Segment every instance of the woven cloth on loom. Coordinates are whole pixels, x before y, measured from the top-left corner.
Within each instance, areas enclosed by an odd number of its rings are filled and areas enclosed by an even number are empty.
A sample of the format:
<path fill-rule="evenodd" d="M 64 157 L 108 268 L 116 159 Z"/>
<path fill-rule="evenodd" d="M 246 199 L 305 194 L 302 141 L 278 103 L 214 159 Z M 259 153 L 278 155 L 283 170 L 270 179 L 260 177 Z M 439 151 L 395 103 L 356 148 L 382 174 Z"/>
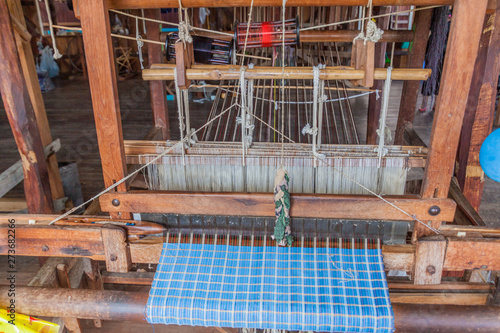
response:
<path fill-rule="evenodd" d="M 209 242 L 199 236 L 198 241 L 186 241 L 186 237 L 177 237 L 175 241 L 165 243 L 147 304 L 147 320 L 151 323 L 242 328 L 279 329 L 298 331 L 338 332 L 393 332 L 394 320 L 380 249 L 373 241 L 335 240 L 311 240 L 297 239 L 292 247 L 275 247 L 268 241 L 258 242 L 250 238 L 219 236 Z"/>

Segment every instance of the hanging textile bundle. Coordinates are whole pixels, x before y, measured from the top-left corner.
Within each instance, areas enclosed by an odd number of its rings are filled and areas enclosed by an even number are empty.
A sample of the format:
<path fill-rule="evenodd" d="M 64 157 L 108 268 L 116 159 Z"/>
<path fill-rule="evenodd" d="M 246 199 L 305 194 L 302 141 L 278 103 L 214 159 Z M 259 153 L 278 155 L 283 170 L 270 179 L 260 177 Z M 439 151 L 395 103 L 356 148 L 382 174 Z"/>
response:
<path fill-rule="evenodd" d="M 289 215 L 290 205 L 289 180 L 287 172 L 282 168 L 280 168 L 277 173 L 275 180 L 274 195 L 276 221 L 273 238 L 277 241 L 279 246 L 291 246 L 293 241 L 293 236 L 291 235 L 290 220 L 290 213 Z"/>
<path fill-rule="evenodd" d="M 246 44 L 246 48 L 253 48 L 268 47 L 288 45 L 297 45 L 299 42 L 299 24 L 298 17 L 295 18 L 283 21 L 252 23 L 251 22 L 248 28 L 249 23 L 235 23 L 235 40 L 238 49 L 243 49 Z"/>

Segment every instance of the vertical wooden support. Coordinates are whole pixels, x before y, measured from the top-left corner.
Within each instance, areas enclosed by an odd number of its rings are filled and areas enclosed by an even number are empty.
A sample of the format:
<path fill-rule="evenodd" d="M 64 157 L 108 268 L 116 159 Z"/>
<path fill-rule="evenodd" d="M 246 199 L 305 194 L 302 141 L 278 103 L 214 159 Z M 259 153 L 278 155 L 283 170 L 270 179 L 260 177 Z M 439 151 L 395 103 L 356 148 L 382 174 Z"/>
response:
<path fill-rule="evenodd" d="M 166 81 L 149 81 L 150 87 L 151 103 L 153 115 L 154 126 L 161 128 L 163 140 L 170 140 L 170 131 L 167 102 L 166 97 Z M 153 64 L 162 63 L 163 61 L 162 49 L 161 45 L 150 43 L 148 43 L 148 55 L 149 67 Z M 147 40 L 160 40 L 160 25 L 154 22 L 146 21 Z M 160 9 L 145 9 L 144 12 L 145 17 L 158 20 L 161 20 L 161 13 Z"/>
<path fill-rule="evenodd" d="M 104 290 L 102 277 L 99 268 L 99 262 L 91 260 L 89 260 L 90 266 L 85 268 L 85 275 L 86 285 L 87 289 L 96 290 Z M 99 328 L 102 327 L 102 323 L 100 319 L 94 319 L 94 325 Z"/>
<path fill-rule="evenodd" d="M 479 153 L 481 145 L 491 131 L 494 118 L 498 79 L 500 68 L 500 7 L 497 2 L 496 14 L 487 15 L 474 72 L 461 133 L 459 150 L 457 155 L 458 163 L 457 178 L 464 195 L 477 212 L 479 210 L 484 186 L 484 174 L 479 162 Z"/>
<path fill-rule="evenodd" d="M 461 127 L 471 82 L 475 59 L 477 52 L 488 0 L 456 0 L 454 5 L 450 32 L 441 80 L 440 93 L 438 97 L 430 141 L 428 158 L 425 171 L 421 194 L 423 198 L 447 198 L 453 172 Z M 413 234 L 414 239 L 427 235 L 431 235 L 435 232 L 416 222 Z M 432 227 L 439 228 L 441 223 L 437 221 L 432 223 Z"/>
<path fill-rule="evenodd" d="M 367 128 L 366 143 L 374 145 L 377 141 L 377 135 L 376 131 L 379 126 L 379 122 L 382 98 L 377 99 L 377 94 L 370 94 L 369 97 L 367 117 Z M 385 68 L 385 64 L 387 44 L 386 42 L 379 42 L 375 44 L 375 57 L 374 64 L 376 68 Z M 378 19 L 378 27 L 384 31 L 388 29 L 389 23 L 389 17 L 383 17 Z M 372 89 L 382 90 L 384 84 L 384 80 L 375 80 Z M 378 7 L 374 14 L 384 14 L 389 12 L 389 7 Z"/>
<path fill-rule="evenodd" d="M 44 151 L 36 121 L 35 115 L 29 97 L 20 62 L 9 12 L 6 0 L 0 0 L 0 31 L 2 31 L 2 39 L 0 45 L 0 91 L 6 111 L 23 164 L 24 178 L 24 186 L 28 209 L 29 213 L 53 213 L 53 205 Z"/>
<path fill-rule="evenodd" d="M 26 42 L 19 34 L 15 32 L 15 36 L 21 64 L 28 91 L 35 115 L 43 146 L 49 145 L 53 141 L 47 117 L 36 69 L 33 55 L 30 43 Z M 47 167 L 51 191 L 53 199 L 59 199 L 65 196 L 61 178 L 59 171 L 56 155 L 54 154 L 47 158 Z M 20 0 L 8 0 L 8 4 L 11 16 L 15 17 L 22 26 L 26 30 L 26 25 L 22 6 Z"/>
<path fill-rule="evenodd" d="M 365 87 L 372 87 L 374 82 L 375 55 L 375 43 L 370 41 L 356 40 L 353 45 L 352 51 L 351 62 L 351 66 L 357 69 L 364 70 L 364 78 L 353 83 L 359 84 Z"/>
<path fill-rule="evenodd" d="M 433 11 L 433 8 L 416 12 L 415 17 L 415 32 L 411 51 L 409 55 L 409 68 L 422 68 L 424 63 Z M 416 109 L 417 100 L 420 88 L 420 81 L 404 81 L 396 130 L 394 140 L 394 145 L 402 145 L 405 127 L 413 123 L 414 116 Z"/>
<path fill-rule="evenodd" d="M 176 62 L 177 78 L 177 82 L 180 89 L 188 89 L 191 81 L 187 79 L 186 74 L 186 69 L 189 69 L 194 62 L 194 52 L 192 43 L 185 43 L 179 41 L 175 43 Z M 181 98 L 178 95 L 177 98 Z"/>
<path fill-rule="evenodd" d="M 414 275 L 414 284 L 440 284 L 441 280 L 446 247 L 446 241 L 444 237 L 440 235 L 441 236 L 430 236 L 419 239 L 417 243 L 415 256 Z"/>
<path fill-rule="evenodd" d="M 108 187 L 126 176 L 126 167 L 121 120 L 114 60 L 110 29 L 109 15 L 106 1 L 98 0 L 87 0 L 78 2 L 86 56 L 88 75 L 95 118 L 98 141 L 105 186 Z M 130 213 L 112 214 L 113 218 L 131 219 Z M 126 191 L 126 184 L 121 184 L 117 187 L 117 191 Z"/>
<path fill-rule="evenodd" d="M 128 272 L 131 267 L 131 260 L 129 248 L 126 242 L 126 234 L 124 229 L 111 225 L 106 225 L 101 229 L 105 255 L 106 257 L 106 270 L 112 272 Z"/>

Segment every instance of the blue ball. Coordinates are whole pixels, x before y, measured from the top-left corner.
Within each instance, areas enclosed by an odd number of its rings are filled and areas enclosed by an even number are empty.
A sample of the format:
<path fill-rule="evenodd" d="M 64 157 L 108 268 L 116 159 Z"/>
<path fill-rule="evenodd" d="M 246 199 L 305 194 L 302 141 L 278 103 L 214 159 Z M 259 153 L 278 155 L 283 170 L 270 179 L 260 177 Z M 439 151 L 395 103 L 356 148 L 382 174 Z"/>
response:
<path fill-rule="evenodd" d="M 486 138 L 481 147 L 479 156 L 480 164 L 483 170 L 488 177 L 500 183 L 500 129 L 496 129 Z"/>

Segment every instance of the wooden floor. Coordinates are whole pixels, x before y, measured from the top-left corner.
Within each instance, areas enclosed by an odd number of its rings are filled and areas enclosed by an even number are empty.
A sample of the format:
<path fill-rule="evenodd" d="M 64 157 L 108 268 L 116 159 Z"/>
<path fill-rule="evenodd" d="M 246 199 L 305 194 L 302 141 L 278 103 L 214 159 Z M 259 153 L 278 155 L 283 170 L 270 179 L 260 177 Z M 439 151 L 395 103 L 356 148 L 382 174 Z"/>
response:
<path fill-rule="evenodd" d="M 57 156 L 59 162 L 77 162 L 84 196 L 86 200 L 104 188 L 88 82 L 81 78 L 72 81 L 62 80 L 55 81 L 56 89 L 43 95 L 53 136 L 61 140 L 62 148 Z M 118 83 L 119 89 L 124 139 L 142 139 L 152 125 L 148 83 L 138 79 Z M 215 329 L 155 325 L 154 330 L 150 324 L 134 322 L 103 322 L 103 328 L 94 328 L 91 321 L 83 321 L 83 332 L 157 332 L 220 332 Z M 2 104 L 0 108 L 0 172 L 6 169 L 20 159 Z M 486 184 L 480 214 L 489 225 L 499 225 L 500 201 L 500 184 L 486 178 Z M 366 131 L 366 121 L 367 97 L 362 97 L 351 101 L 361 141 L 365 141 Z M 402 82 L 393 82 L 387 124 L 393 131 L 397 120 Z M 416 110 L 415 129 L 428 144 L 433 117 L 431 113 L 421 113 Z M 23 261 L 22 274 L 18 275 L 18 285 L 26 285 L 39 268 L 38 261 L 35 257 Z M 201 126 L 206 118 L 206 111 L 210 105 L 208 101 L 204 104 L 194 104 L 191 111 L 193 128 Z M 175 102 L 169 102 L 171 126 L 174 138 L 178 136 L 178 124 Z M 23 188 L 21 184 L 8 193 L 7 197 L 23 197 Z M 4 261 L 0 265 L 0 285 L 5 284 L 4 273 Z"/>

